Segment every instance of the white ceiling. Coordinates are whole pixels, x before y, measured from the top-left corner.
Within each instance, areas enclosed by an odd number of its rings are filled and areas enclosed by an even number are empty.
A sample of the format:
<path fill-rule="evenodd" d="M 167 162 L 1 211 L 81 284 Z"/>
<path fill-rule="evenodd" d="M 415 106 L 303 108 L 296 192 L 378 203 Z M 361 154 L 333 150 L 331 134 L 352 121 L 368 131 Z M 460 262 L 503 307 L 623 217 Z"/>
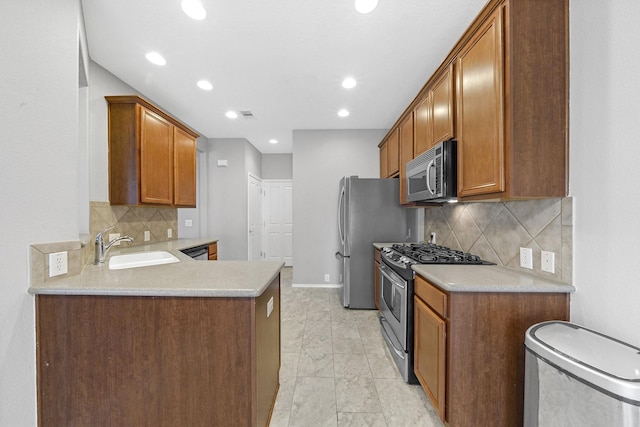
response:
<path fill-rule="evenodd" d="M 302 129 L 386 129 L 391 127 L 484 5 L 487 0 L 379 0 L 378 8 L 366 16 L 356 12 L 353 0 L 202 0 L 208 16 L 204 21 L 194 21 L 182 12 L 180 0 L 82 0 L 90 55 L 92 59 L 157 104 L 208 138 L 245 138 L 263 153 L 290 153 L 292 149 L 292 131 Z M 157 51 L 165 57 L 167 64 L 161 67 L 149 63 L 145 58 L 147 51 Z M 224 117 L 227 110 L 250 110 L 256 117 L 231 119 Z M 341 88 L 341 80 L 352 75 L 359 83 L 351 90 Z M 208 79 L 213 85 L 213 91 L 204 91 L 195 86 L 199 79 Z M 337 112 L 344 107 L 351 112 L 347 118 L 338 117 Z M 278 144 L 269 144 L 271 138 L 278 139 Z"/>

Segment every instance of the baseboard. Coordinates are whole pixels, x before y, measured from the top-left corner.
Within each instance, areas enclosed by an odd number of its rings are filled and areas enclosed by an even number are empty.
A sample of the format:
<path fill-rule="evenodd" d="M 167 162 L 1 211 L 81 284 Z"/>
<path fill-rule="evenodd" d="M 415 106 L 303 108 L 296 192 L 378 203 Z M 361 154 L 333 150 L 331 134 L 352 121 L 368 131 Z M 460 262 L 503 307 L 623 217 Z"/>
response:
<path fill-rule="evenodd" d="M 331 284 L 327 283 L 323 284 L 297 284 L 293 283 L 291 287 L 302 288 L 341 288 L 344 286 L 341 284 Z"/>

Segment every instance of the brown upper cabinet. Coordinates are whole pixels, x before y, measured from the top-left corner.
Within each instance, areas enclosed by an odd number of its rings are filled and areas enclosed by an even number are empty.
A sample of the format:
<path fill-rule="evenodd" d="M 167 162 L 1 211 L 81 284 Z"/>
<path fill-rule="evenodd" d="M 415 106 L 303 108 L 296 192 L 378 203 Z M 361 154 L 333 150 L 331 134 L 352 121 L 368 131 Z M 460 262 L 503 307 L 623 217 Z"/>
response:
<path fill-rule="evenodd" d="M 462 200 L 489 199 L 511 199 L 567 196 L 568 190 L 568 69 L 569 57 L 568 34 L 568 0 L 542 2 L 534 0 L 490 1 L 473 24 L 456 57 L 456 94 L 457 116 L 456 137 L 458 141 L 458 194 Z"/>
<path fill-rule="evenodd" d="M 399 171 L 399 132 L 397 128 L 390 133 L 386 143 L 387 147 L 387 176 L 392 177 L 398 175 Z"/>
<path fill-rule="evenodd" d="M 136 96 L 107 96 L 108 107 L 109 151 L 109 196 L 111 205 L 144 205 L 196 207 L 196 140 L 199 135 L 143 98 Z"/>
<path fill-rule="evenodd" d="M 456 61 L 457 83 L 458 193 L 459 197 L 491 193 L 503 192 L 505 188 L 504 136 L 503 51 L 503 26 L 502 9 L 498 8 L 476 32 L 473 37 L 463 48 Z"/>
<path fill-rule="evenodd" d="M 432 100 L 432 118 L 433 122 L 432 145 L 435 145 L 441 142 L 446 141 L 454 137 L 454 96 L 453 73 L 453 66 L 451 63 L 435 82 L 430 92 Z"/>
<path fill-rule="evenodd" d="M 433 134 L 432 103 L 432 97 L 429 91 L 420 101 L 420 102 L 414 111 L 414 151 L 416 157 L 432 146 Z"/>
<path fill-rule="evenodd" d="M 429 88 L 420 100 L 414 110 L 415 122 L 414 147 L 414 157 L 419 155 L 440 142 L 448 140 L 454 137 L 454 98 L 453 75 L 453 65 L 449 65 L 433 83 L 429 85 Z"/>
<path fill-rule="evenodd" d="M 459 40 L 416 97 L 399 118 L 387 137 L 397 130 L 410 111 L 414 113 L 414 158 L 435 144 L 454 137 L 458 142 L 458 196 L 461 201 L 565 197 L 568 193 L 568 77 L 569 63 L 568 0 L 547 1 L 531 0 L 490 0 Z"/>

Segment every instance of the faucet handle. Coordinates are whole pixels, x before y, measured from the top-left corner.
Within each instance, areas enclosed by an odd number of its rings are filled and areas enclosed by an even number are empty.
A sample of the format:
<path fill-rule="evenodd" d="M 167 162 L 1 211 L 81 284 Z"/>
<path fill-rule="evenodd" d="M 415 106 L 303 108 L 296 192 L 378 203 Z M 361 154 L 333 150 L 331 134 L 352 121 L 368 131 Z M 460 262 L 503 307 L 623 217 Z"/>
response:
<path fill-rule="evenodd" d="M 96 235 L 96 241 L 102 240 L 103 238 L 104 233 L 105 233 L 115 228 L 115 224 L 114 226 L 112 226 L 103 230 Z"/>

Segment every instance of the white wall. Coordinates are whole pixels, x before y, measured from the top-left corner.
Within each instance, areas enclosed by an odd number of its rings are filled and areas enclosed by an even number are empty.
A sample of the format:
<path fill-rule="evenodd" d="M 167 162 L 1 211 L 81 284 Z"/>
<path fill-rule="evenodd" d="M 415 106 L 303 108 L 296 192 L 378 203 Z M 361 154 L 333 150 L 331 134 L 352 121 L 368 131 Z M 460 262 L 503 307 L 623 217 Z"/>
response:
<path fill-rule="evenodd" d="M 640 263 L 637 258 L 640 235 L 639 167 L 640 151 L 640 80 L 637 74 L 640 67 L 640 2 L 633 0 L 602 1 L 598 0 L 570 0 L 571 49 L 570 162 L 570 192 L 574 198 L 574 281 L 577 291 L 572 297 L 572 320 L 640 347 Z"/>
<path fill-rule="evenodd" d="M 220 260 L 248 260 L 248 173 L 261 177 L 261 163 L 260 154 L 246 139 L 209 139 L 207 163 L 208 161 L 208 236 L 219 239 L 218 248 L 218 256 Z M 228 165 L 224 167 L 218 167 L 218 160 L 227 160 Z"/>
<path fill-rule="evenodd" d="M 35 341 L 34 297 L 28 295 L 29 279 L 28 248 L 31 243 L 77 240 L 79 231 L 78 204 L 78 112 L 79 62 L 78 30 L 79 0 L 59 0 L 54 2 L 44 1 L 15 1 L 3 2 L 0 18 L 0 115 L 2 122 L 0 168 L 0 217 L 4 225 L 0 248 L 0 426 L 36 426 Z"/>
<path fill-rule="evenodd" d="M 90 201 L 109 201 L 108 182 L 108 106 L 104 96 L 127 95 L 139 95 L 141 94 L 92 60 L 89 65 L 89 150 L 90 172 Z"/>
<path fill-rule="evenodd" d="M 337 209 L 339 180 L 346 175 L 355 175 L 365 178 L 379 178 L 379 150 L 377 146 L 388 130 L 293 130 L 293 180 L 294 184 L 293 205 L 294 231 L 294 284 L 324 284 L 324 274 L 329 273 L 333 283 L 338 284 L 340 265 L 334 255 L 339 248 L 337 232 Z"/>
<path fill-rule="evenodd" d="M 262 154 L 262 179 L 293 179 L 293 161 L 292 154 Z"/>

